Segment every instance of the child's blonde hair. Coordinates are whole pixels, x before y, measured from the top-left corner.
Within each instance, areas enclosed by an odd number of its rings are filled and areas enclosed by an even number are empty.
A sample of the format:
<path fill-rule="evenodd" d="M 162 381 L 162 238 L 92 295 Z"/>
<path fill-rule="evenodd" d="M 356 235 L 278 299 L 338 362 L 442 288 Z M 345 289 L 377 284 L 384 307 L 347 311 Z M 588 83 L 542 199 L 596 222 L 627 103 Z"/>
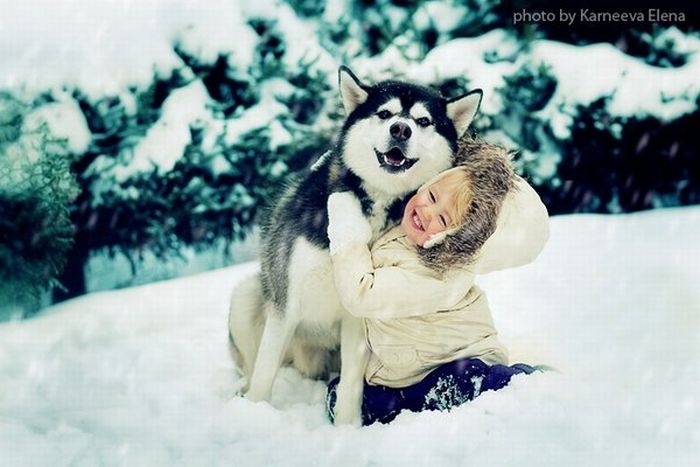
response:
<path fill-rule="evenodd" d="M 469 172 L 461 165 L 450 177 L 455 178 L 453 196 L 454 210 L 455 218 L 451 220 L 451 224 L 448 228 L 455 228 L 459 227 L 467 221 L 469 211 L 473 198 L 472 184 Z"/>
<path fill-rule="evenodd" d="M 452 193 L 454 216 L 446 229 L 450 230 L 458 228 L 466 222 L 473 198 L 473 194 L 470 173 L 465 166 L 458 166 L 442 172 L 421 187 L 419 192 L 441 181 L 450 179 L 448 183 L 452 189 Z"/>

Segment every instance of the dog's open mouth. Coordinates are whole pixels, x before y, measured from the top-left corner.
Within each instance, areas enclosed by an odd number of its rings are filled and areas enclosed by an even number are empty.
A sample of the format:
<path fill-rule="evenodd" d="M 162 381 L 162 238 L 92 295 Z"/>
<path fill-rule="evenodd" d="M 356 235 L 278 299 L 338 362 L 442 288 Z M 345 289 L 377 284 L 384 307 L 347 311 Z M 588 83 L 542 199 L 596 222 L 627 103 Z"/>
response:
<path fill-rule="evenodd" d="M 398 147 L 394 147 L 386 152 L 381 152 L 374 148 L 379 164 L 383 169 L 393 173 L 407 170 L 413 166 L 417 161 L 417 159 L 408 159 Z"/>

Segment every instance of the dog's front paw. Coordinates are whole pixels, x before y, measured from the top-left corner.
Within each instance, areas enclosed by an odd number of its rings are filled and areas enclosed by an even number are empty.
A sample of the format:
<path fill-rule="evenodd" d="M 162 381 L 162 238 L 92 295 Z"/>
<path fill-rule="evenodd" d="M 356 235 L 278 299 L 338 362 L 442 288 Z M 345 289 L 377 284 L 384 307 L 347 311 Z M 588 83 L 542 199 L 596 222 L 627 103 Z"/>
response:
<path fill-rule="evenodd" d="M 343 397 L 342 391 L 339 391 L 339 396 L 334 409 L 334 423 L 336 426 L 343 425 L 348 425 L 360 427 L 362 423 L 361 406 L 361 400 L 358 401 L 356 398 L 351 398 Z"/>
<path fill-rule="evenodd" d="M 249 386 L 248 380 L 244 375 L 234 382 L 233 389 L 233 396 L 239 396 L 244 397 L 248 390 Z"/>
<path fill-rule="evenodd" d="M 269 401 L 271 394 L 265 391 L 255 390 L 255 388 L 250 388 L 245 394 L 245 398 L 253 402 L 258 402 Z"/>
<path fill-rule="evenodd" d="M 361 410 L 352 408 L 344 409 L 341 407 L 336 407 L 334 422 L 336 426 L 344 425 L 348 425 L 357 427 L 361 427 L 362 420 L 361 417 Z"/>
<path fill-rule="evenodd" d="M 329 220 L 327 232 L 329 238 L 331 254 L 336 254 L 348 248 L 348 247 L 359 243 L 366 244 L 371 240 L 372 234 L 371 226 L 365 217 L 362 210 L 361 204 L 355 195 L 350 192 L 339 192 L 331 194 L 327 202 Z"/>

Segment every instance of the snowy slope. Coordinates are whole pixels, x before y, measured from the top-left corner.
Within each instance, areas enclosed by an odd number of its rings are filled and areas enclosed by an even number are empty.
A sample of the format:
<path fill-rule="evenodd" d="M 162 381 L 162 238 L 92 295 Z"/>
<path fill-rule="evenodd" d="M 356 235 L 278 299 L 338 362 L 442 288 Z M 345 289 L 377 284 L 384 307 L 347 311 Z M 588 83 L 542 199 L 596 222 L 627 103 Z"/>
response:
<path fill-rule="evenodd" d="M 274 389 L 272 404 L 255 404 L 234 395 L 239 379 L 227 352 L 226 301 L 235 283 L 258 268 L 255 263 L 136 288 L 90 295 L 48 310 L 36 320 L 0 324 L 0 462 L 3 466 L 186 465 L 492 465 L 600 466 L 605 465 L 693 465 L 700 452 L 700 433 L 697 383 L 700 379 L 700 273 L 695 266 L 700 263 L 700 206 L 620 216 L 579 215 L 553 218 L 551 239 L 542 257 L 528 267 L 484 277 L 481 284 L 488 292 L 496 321 L 505 341 L 513 344 L 514 352 L 558 367 L 560 371 L 516 378 L 505 390 L 488 393 L 450 413 L 402 414 L 393 425 L 363 428 L 333 427 L 324 419 L 324 386 L 285 368 Z"/>

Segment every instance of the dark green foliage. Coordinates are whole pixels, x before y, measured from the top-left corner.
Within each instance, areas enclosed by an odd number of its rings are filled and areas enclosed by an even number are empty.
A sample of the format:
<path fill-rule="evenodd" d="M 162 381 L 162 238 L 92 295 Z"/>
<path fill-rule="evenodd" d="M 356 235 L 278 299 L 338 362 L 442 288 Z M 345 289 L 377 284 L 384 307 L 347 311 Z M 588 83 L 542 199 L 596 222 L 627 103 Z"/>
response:
<path fill-rule="evenodd" d="M 436 84 L 434 87 L 439 91 L 441 95 L 449 99 L 457 98 L 463 95 L 470 90 L 469 81 L 466 77 L 459 77 L 455 78 L 449 79 Z"/>
<path fill-rule="evenodd" d="M 162 257 L 177 254 L 186 244 L 202 249 L 223 239 L 230 241 L 243 238 L 254 224 L 260 207 L 273 199 L 289 174 L 288 162 L 298 170 L 329 141 L 310 139 L 300 146 L 284 146 L 275 151 L 270 150 L 270 137 L 268 129 L 261 128 L 244 135 L 233 145 L 221 144 L 222 153 L 204 151 L 200 145 L 201 141 L 195 136 L 182 157 L 168 173 L 160 175 L 155 172 L 138 174 L 111 190 L 101 194 L 102 201 L 95 209 L 91 209 L 85 228 L 89 231 L 90 249 L 115 248 L 129 255 L 137 255 L 147 249 Z M 215 162 L 221 155 L 228 162 L 224 168 Z"/>
<path fill-rule="evenodd" d="M 644 58 L 645 61 L 651 65 L 668 68 L 679 67 L 687 63 L 688 54 L 678 51 L 675 39 L 668 34 L 668 29 L 662 28 L 654 24 L 650 32 L 644 32 L 633 30 L 629 32 L 630 39 L 624 38 L 617 44 L 619 48 L 627 53 Z"/>
<path fill-rule="evenodd" d="M 221 54 L 205 60 L 181 43 L 172 44 L 183 65 L 166 76 L 155 75 L 149 87 L 132 87 L 119 96 L 89 97 L 78 89 L 70 90 L 84 115 L 93 138 L 86 152 L 53 159 L 64 166 L 49 167 L 45 161 L 32 166 L 65 181 L 69 163 L 82 191 L 72 203 L 51 191 L 25 190 L 23 197 L 0 196 L 4 244 L 15 248 L 3 265 L 27 257 L 10 267 L 40 284 L 48 285 L 65 263 L 60 281 L 68 290 L 55 289 L 59 300 L 85 292 L 83 269 L 91 254 L 100 251 L 126 254 L 137 269 L 141 253 L 148 251 L 163 259 L 178 255 L 187 247 L 198 249 L 244 237 L 288 178 L 305 169 L 334 143 L 332 139 L 344 116 L 327 58 L 353 66 L 353 61 L 381 54 L 391 45 L 409 64 L 420 61 L 433 49 L 456 37 L 476 37 L 497 28 L 505 28 L 514 44 L 483 51 L 486 63 L 518 63 L 517 71 L 508 77 L 499 92 L 503 104 L 495 114 L 479 113 L 473 127 L 477 131 L 498 133 L 521 151 L 514 162 L 541 194 L 552 213 L 583 212 L 620 212 L 700 202 L 700 176 L 694 158 L 700 151 L 693 132 L 700 122 L 697 112 L 664 123 L 652 117 L 625 118 L 608 114 L 606 99 L 573 109 L 547 109 L 557 87 L 557 79 L 547 67 L 526 61 L 532 39 L 558 40 L 577 45 L 609 42 L 624 52 L 659 67 L 679 67 L 688 61 L 674 31 L 665 24 L 620 28 L 618 24 L 579 25 L 572 28 L 560 22 L 512 25 L 512 12 L 521 9 L 541 9 L 530 0 L 447 0 L 441 5 L 418 0 L 360 0 L 350 3 L 349 11 L 328 22 L 326 1 L 286 0 L 329 56 L 318 58 L 311 52 L 298 64 L 287 60 L 288 50 L 297 44 L 286 44 L 283 24 L 270 17 L 250 17 L 246 22 L 257 35 L 251 62 L 240 63 L 245 54 Z M 190 122 L 191 139 L 180 159 L 171 166 L 134 169 L 119 178 L 114 174 L 128 166 L 144 137 L 159 124 L 165 102 L 176 90 L 193 83 L 206 89 L 204 121 Z M 455 77 L 429 84 L 451 99 L 481 85 L 479 76 Z M 0 138 L 6 146 L 20 139 L 21 113 L 0 106 Z M 567 112 L 574 121 L 570 137 L 555 136 L 550 118 L 558 112 Z M 32 103 L 36 107 L 63 98 L 46 91 Z M 404 80 L 401 67 L 385 71 L 379 63 L 377 73 Z M 35 267 L 43 253 L 45 269 Z M 58 148 L 50 141 L 44 153 Z M 74 240 L 69 253 L 65 252 L 71 236 Z M 682 30 L 693 29 L 690 23 L 681 25 Z"/>
<path fill-rule="evenodd" d="M 26 110 L 19 102 L 3 94 L 0 98 L 0 190 L 0 315 L 10 312 L 18 317 L 27 316 L 36 311 L 42 293 L 51 287 L 58 286 L 56 278 L 61 273 L 73 241 L 74 230 L 69 215 L 68 205 L 77 193 L 77 188 L 69 169 L 69 159 L 63 142 L 50 137 L 45 126 L 27 133 L 21 130 L 23 115 Z"/>
<path fill-rule="evenodd" d="M 183 61 L 203 83 L 207 90 L 209 95 L 216 103 L 217 110 L 221 111 L 226 118 L 230 117 L 251 106 L 258 102 L 259 98 L 257 91 L 250 79 L 243 73 L 235 69 L 231 64 L 227 55 L 220 55 L 213 64 L 202 62 L 195 56 L 183 49 L 180 45 L 176 45 L 174 50 Z M 175 82 L 170 91 L 181 83 Z"/>
<path fill-rule="evenodd" d="M 354 19 L 349 15 L 343 15 L 333 21 L 324 21 L 319 23 L 318 30 L 318 39 L 320 46 L 327 50 L 342 63 L 347 63 L 354 57 L 348 53 L 346 45 L 350 39 L 354 37 L 353 31 Z"/>
<path fill-rule="evenodd" d="M 354 25 L 353 29 L 359 33 L 354 36 L 361 40 L 365 52 L 370 56 L 378 54 L 385 50 L 399 35 L 406 34 L 410 37 L 415 29 L 412 23 L 412 16 L 415 12 L 419 3 L 414 1 L 396 2 L 388 0 L 367 0 L 354 3 L 351 15 Z"/>
<path fill-rule="evenodd" d="M 504 104 L 502 111 L 492 117 L 492 128 L 505 132 L 522 149 L 515 161 L 520 170 L 537 188 L 552 214 L 583 212 L 616 213 L 663 207 L 700 203 L 700 165 L 694 163 L 694 155 L 700 151 L 700 139 L 691 137 L 693 126 L 700 124 L 700 112 L 696 111 L 669 122 L 663 122 L 653 117 L 623 117 L 612 115 L 607 110 L 610 97 L 602 98 L 588 105 L 580 105 L 570 111 L 573 121 L 571 136 L 563 140 L 554 136 L 549 122 L 541 119 L 536 112 L 545 107 L 556 89 L 556 81 L 547 68 L 526 65 L 513 75 L 505 78 L 506 86 L 498 91 L 503 95 Z M 543 160 L 555 156 L 559 159 L 554 172 L 542 174 L 540 166 Z"/>
<path fill-rule="evenodd" d="M 124 215 L 125 209 L 108 203 L 114 210 L 107 208 L 104 203 L 114 195 L 106 194 L 107 199 L 97 196 L 97 187 L 105 182 L 102 172 L 107 168 L 122 164 L 124 154 L 130 154 L 161 114 L 163 103 L 173 90 L 188 83 L 177 69 L 171 75 L 163 77 L 155 76 L 152 84 L 145 89 L 130 89 L 136 106 L 131 110 L 120 98 L 107 96 L 94 101 L 77 90 L 73 94 L 84 116 L 92 137 L 90 145 L 84 153 L 73 155 L 70 167 L 77 179 L 81 192 L 69 207 L 71 220 L 75 233 L 73 247 L 70 252 L 67 263 L 59 280 L 64 288 L 54 288 L 54 300 L 63 300 L 86 292 L 84 267 L 91 253 L 104 247 L 116 248 L 123 239 L 125 234 L 130 236 L 139 235 L 130 231 L 118 233 L 115 229 L 119 218 Z M 94 165 L 99 160 L 101 165 Z"/>
<path fill-rule="evenodd" d="M 186 245 L 198 249 L 243 238 L 253 226 L 261 206 L 270 201 L 291 171 L 300 171 L 329 147 L 329 135 L 320 129 L 311 131 L 311 126 L 324 112 L 330 89 L 323 75 L 310 62 L 297 65 L 285 78 L 292 86 L 292 92 L 276 97 L 290 109 L 278 121 L 283 129 L 293 136 L 291 142 L 278 145 L 272 141 L 271 128 L 266 126 L 255 129 L 229 142 L 225 132 L 217 136 L 214 145 L 204 137 L 209 128 L 196 124 L 191 127 L 191 141 L 173 168 L 165 172 L 154 166 L 152 170 L 136 172 L 123 181 L 114 180 L 110 169 L 128 161 L 135 147 L 160 117 L 164 99 L 155 99 L 159 82 L 170 86 L 166 96 L 193 79 L 185 80 L 179 70 L 173 77 L 156 79 L 155 84 L 144 91 L 133 90 L 136 109 L 129 110 L 119 98 L 106 98 L 93 102 L 78 93 L 76 97 L 93 134 L 93 141 L 87 152 L 76 159 L 73 168 L 78 173 L 83 192 L 71 207 L 71 217 L 76 229 L 76 242 L 64 282 L 73 281 L 69 295 L 57 290 L 55 299 L 63 299 L 85 290 L 82 269 L 91 252 L 103 250 L 127 255 L 135 269 L 143 252 L 149 251 L 161 258 L 177 256 Z M 235 120 L 248 107 L 256 104 L 259 97 L 248 79 L 231 78 L 240 75 L 223 55 L 212 64 L 203 63 L 183 50 L 176 50 L 194 76 L 204 84 L 210 98 L 207 104 L 213 117 L 222 121 Z M 262 38 L 267 37 L 273 23 L 256 23 Z"/>
<path fill-rule="evenodd" d="M 287 77 L 287 80 L 296 87 L 292 94 L 280 100 L 289 108 L 291 118 L 296 122 L 303 125 L 309 125 L 316 121 L 316 120 L 321 113 L 331 92 L 335 95 L 335 90 L 330 89 L 322 72 L 312 67 L 313 63 L 301 63 L 295 73 Z"/>
<path fill-rule="evenodd" d="M 688 114 L 668 123 L 664 123 L 652 118 L 626 118 L 610 115 L 606 110 L 605 100 L 601 99 L 587 107 L 579 107 L 571 138 L 561 144 L 562 159 L 558 166 L 556 186 L 543 185 L 539 187 L 552 214 L 579 212 L 619 213 L 647 209 L 700 203 L 700 167 L 697 163 L 697 156 L 700 152 L 700 138 L 690 137 L 700 123 L 700 111 Z"/>
<path fill-rule="evenodd" d="M 461 37 L 475 37 L 494 29 L 504 27 L 508 27 L 512 25 L 511 19 L 513 11 L 512 2 L 508 1 L 504 2 L 496 0 L 467 0 L 463 3 L 468 13 L 462 18 L 459 25 L 454 30 L 450 31 L 450 38 Z"/>
<path fill-rule="evenodd" d="M 9 144 L 17 142 L 21 135 L 21 128 L 23 121 L 24 115 L 27 109 L 18 101 L 13 98 L 10 94 L 0 92 L 0 150 L 4 150 Z"/>
<path fill-rule="evenodd" d="M 293 174 L 306 169 L 324 153 L 331 148 L 333 142 L 334 132 L 330 131 L 316 130 L 312 128 L 298 128 L 294 133 L 298 136 L 292 143 L 282 146 L 277 149 L 277 154 L 283 160 L 288 168 L 288 173 Z"/>
<path fill-rule="evenodd" d="M 152 84 L 144 90 L 131 89 L 136 105 L 135 111 L 129 111 L 119 98 L 107 96 L 94 102 L 78 90 L 73 93 L 75 99 L 84 115 L 88 128 L 92 135 L 92 141 L 86 153 L 76 156 L 72 169 L 78 175 L 81 186 L 86 186 L 91 182 L 90 177 L 95 174 L 85 173 L 98 156 L 108 156 L 117 161 L 119 154 L 134 148 L 152 125 L 157 121 L 160 116 L 162 106 L 165 100 L 172 91 L 188 83 L 176 69 L 170 76 L 164 77 L 155 76 Z"/>
<path fill-rule="evenodd" d="M 431 24 L 430 26 L 418 32 L 417 36 L 420 41 L 420 43 L 424 45 L 424 56 L 428 51 L 433 49 L 438 43 L 440 36 L 439 31 Z"/>
<path fill-rule="evenodd" d="M 522 67 L 513 75 L 504 77 L 505 87 L 499 90 L 503 96 L 505 100 L 507 108 L 517 107 L 516 111 L 521 113 L 534 112 L 543 109 L 549 101 L 556 89 L 557 83 L 549 68 L 545 65 L 541 64 L 536 67 L 529 63 Z"/>
<path fill-rule="evenodd" d="M 281 76 L 284 71 L 284 67 L 282 59 L 286 51 L 286 46 L 284 41 L 276 26 L 275 21 L 263 18 L 254 18 L 249 21 L 249 23 L 260 37 L 260 41 L 256 47 L 255 63 L 251 74 L 258 79 L 265 79 L 276 76 Z"/>
<path fill-rule="evenodd" d="M 541 120 L 535 112 L 544 108 L 550 100 L 556 89 L 557 84 L 548 67 L 541 65 L 534 67 L 531 63 L 527 63 L 512 75 L 503 78 L 506 84 L 503 88 L 497 90 L 503 98 L 502 111 L 492 117 L 492 127 L 504 132 L 523 149 L 536 153 L 543 149 L 543 144 L 557 144 L 548 122 Z M 528 172 L 536 171 L 537 161 L 519 161 L 524 171 Z"/>
<path fill-rule="evenodd" d="M 299 16 L 304 17 L 313 17 L 322 15 L 325 9 L 325 0 L 285 0 L 294 10 Z"/>
<path fill-rule="evenodd" d="M 39 297 L 44 290 L 56 285 L 55 278 L 62 272 L 66 255 L 70 249 L 73 238 L 73 231 L 66 206 L 39 195 L 9 196 L 0 194 L 0 297 L 24 309 L 29 314 L 38 304 Z"/>

